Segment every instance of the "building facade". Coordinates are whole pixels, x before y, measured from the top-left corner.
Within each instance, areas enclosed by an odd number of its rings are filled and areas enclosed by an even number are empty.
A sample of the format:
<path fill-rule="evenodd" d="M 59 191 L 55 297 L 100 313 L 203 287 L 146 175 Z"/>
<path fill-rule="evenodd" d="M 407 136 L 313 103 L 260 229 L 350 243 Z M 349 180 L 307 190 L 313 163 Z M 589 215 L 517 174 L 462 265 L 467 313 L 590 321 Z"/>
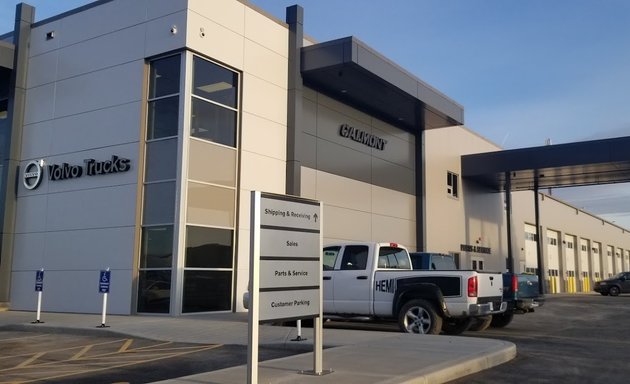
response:
<path fill-rule="evenodd" d="M 0 118 L 2 161 L 2 252 L 0 260 L 0 301 L 16 311 L 35 309 L 35 270 L 45 270 L 43 311 L 99 313 L 101 306 L 98 282 L 99 270 L 111 269 L 110 314 L 179 314 L 244 310 L 240 298 L 248 286 L 250 190 L 292 194 L 324 202 L 324 241 L 351 240 L 394 241 L 411 248 L 456 253 L 462 268 L 505 270 L 508 247 L 504 196 L 461 178 L 461 155 L 501 149 L 462 125 L 464 108 L 352 37 L 319 44 L 304 36 L 302 8 L 289 7 L 285 23 L 244 1 L 162 0 L 100 0 L 75 10 L 34 23 L 34 8 L 24 4 L 17 6 L 15 30 L 0 36 Z M 630 267 L 630 237 L 626 230 L 543 194 L 542 199 L 546 274 L 550 292 L 588 291 L 591 282 Z M 539 267 L 532 251 L 533 202 L 534 192 L 513 193 L 512 242 L 516 272 L 534 271 Z"/>

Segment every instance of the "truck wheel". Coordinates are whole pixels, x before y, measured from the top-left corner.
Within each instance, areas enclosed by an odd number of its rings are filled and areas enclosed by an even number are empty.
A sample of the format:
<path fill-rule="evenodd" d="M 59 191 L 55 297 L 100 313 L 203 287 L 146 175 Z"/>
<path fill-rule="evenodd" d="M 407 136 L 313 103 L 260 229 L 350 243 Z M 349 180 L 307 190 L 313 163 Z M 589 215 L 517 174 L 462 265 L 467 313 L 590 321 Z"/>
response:
<path fill-rule="evenodd" d="M 492 320 L 490 325 L 491 327 L 500 328 L 506 327 L 512 321 L 514 314 L 513 312 L 505 312 L 500 314 L 494 315 L 492 316 Z"/>
<path fill-rule="evenodd" d="M 442 330 L 445 334 L 450 335 L 458 335 L 468 330 L 472 323 L 472 318 L 468 317 L 469 318 L 452 318 L 445 320 L 442 326 Z"/>
<path fill-rule="evenodd" d="M 492 315 L 488 315 L 488 316 L 477 317 L 473 319 L 472 323 L 468 330 L 471 331 L 477 331 L 477 332 L 486 330 L 490 325 L 492 321 L 493 316 Z"/>
<path fill-rule="evenodd" d="M 402 307 L 399 313 L 398 320 L 399 327 L 402 332 L 422 334 L 439 334 L 442 327 L 442 319 L 437 313 L 432 304 L 423 299 L 416 299 L 408 302 Z"/>
<path fill-rule="evenodd" d="M 610 296 L 618 296 L 620 292 L 619 288 L 616 286 L 611 286 L 608 292 Z"/>

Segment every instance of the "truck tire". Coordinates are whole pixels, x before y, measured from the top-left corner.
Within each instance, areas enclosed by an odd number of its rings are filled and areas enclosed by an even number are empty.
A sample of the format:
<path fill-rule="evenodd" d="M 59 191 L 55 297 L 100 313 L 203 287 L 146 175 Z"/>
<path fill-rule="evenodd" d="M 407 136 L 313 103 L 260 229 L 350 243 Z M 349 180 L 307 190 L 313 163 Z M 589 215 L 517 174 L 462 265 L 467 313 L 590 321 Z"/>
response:
<path fill-rule="evenodd" d="M 620 292 L 620 291 L 619 287 L 615 286 L 611 286 L 608 292 L 610 296 L 618 296 Z"/>
<path fill-rule="evenodd" d="M 475 331 L 477 332 L 486 330 L 490 325 L 492 321 L 493 317 L 492 315 L 488 315 L 488 316 L 477 317 L 473 319 L 472 323 L 468 330 L 471 331 Z"/>
<path fill-rule="evenodd" d="M 442 327 L 442 332 L 448 335 L 458 335 L 468 330 L 472 323 L 472 318 L 468 317 L 466 318 L 453 318 L 447 319 L 443 322 Z"/>
<path fill-rule="evenodd" d="M 398 320 L 399 327 L 402 332 L 422 334 L 439 334 L 442 327 L 442 319 L 438 314 L 433 305 L 429 302 L 423 299 L 414 299 L 403 305 L 399 313 Z"/>
<path fill-rule="evenodd" d="M 514 314 L 514 313 L 510 311 L 511 312 L 506 312 L 492 316 L 492 320 L 490 325 L 491 327 L 500 328 L 506 327 L 512 321 Z"/>

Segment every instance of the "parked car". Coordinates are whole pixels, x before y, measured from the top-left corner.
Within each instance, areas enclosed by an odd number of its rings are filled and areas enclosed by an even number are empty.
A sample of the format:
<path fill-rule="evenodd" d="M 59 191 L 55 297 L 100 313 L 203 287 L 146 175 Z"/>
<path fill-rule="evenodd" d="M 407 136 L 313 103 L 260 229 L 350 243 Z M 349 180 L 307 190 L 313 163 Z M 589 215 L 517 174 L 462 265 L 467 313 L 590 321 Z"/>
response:
<path fill-rule="evenodd" d="M 617 296 L 622 293 L 630 293 L 630 272 L 621 272 L 613 277 L 600 281 L 596 282 L 594 285 L 594 291 L 599 293 L 604 296 L 610 295 L 611 296 Z"/>

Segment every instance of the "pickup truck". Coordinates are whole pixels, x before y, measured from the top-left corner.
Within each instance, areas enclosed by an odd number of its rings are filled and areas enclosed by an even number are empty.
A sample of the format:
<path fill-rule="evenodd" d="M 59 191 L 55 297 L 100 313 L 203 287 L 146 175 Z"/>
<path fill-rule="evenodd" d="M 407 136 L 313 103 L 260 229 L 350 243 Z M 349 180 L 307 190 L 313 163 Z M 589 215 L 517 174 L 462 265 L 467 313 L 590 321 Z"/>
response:
<path fill-rule="evenodd" d="M 503 286 L 501 273 L 475 271 L 413 270 L 410 256 L 406 248 L 396 243 L 354 242 L 343 242 L 325 246 L 323 252 L 323 308 L 324 318 L 332 319 L 395 320 L 402 332 L 428 334 L 459 334 L 467 329 L 475 317 L 499 314 L 506 310 L 508 304 L 502 300 Z"/>
<path fill-rule="evenodd" d="M 481 331 L 490 327 L 505 327 L 512 321 L 514 314 L 521 314 L 532 312 L 538 307 L 544 305 L 544 296 L 539 294 L 539 289 L 538 276 L 531 274 L 516 274 L 508 272 L 502 273 L 503 289 L 503 299 L 507 304 L 507 308 L 505 312 L 481 317 L 476 317 L 468 329 L 474 331 Z M 410 254 L 414 269 L 447 270 L 458 270 L 457 265 L 452 255 L 430 252 L 415 252 Z"/>
<path fill-rule="evenodd" d="M 524 314 L 530 312 L 534 312 L 536 308 L 543 305 L 545 301 L 544 295 L 539 294 L 539 287 L 538 276 L 533 274 L 516 274 L 508 272 L 503 273 L 503 281 L 504 289 L 503 294 L 504 299 L 508 304 L 508 308 L 504 313 L 492 316 L 489 326 L 499 328 L 507 326 L 513 319 L 514 314 Z"/>

